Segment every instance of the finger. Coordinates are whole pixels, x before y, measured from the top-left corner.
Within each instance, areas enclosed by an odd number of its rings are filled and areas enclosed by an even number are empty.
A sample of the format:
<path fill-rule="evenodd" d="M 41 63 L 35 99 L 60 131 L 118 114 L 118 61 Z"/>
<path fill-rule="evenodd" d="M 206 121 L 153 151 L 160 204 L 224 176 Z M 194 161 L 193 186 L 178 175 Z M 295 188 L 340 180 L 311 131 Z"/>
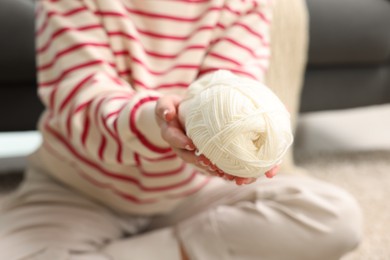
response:
<path fill-rule="evenodd" d="M 249 178 L 247 179 L 245 184 L 249 184 L 253 183 L 257 181 L 257 178 Z"/>
<path fill-rule="evenodd" d="M 181 149 L 176 148 L 172 148 L 172 149 L 181 159 L 187 163 L 188 163 L 196 165 L 197 163 L 197 157 L 193 151 L 189 151 Z"/>
<path fill-rule="evenodd" d="M 236 177 L 232 175 L 225 173 L 224 175 L 224 179 L 225 178 L 230 181 L 233 181 Z"/>
<path fill-rule="evenodd" d="M 235 177 L 235 181 L 237 185 L 245 185 L 250 184 L 256 182 L 257 179 L 252 177 Z"/>
<path fill-rule="evenodd" d="M 177 113 L 177 108 L 181 101 L 181 97 L 174 95 L 166 95 L 168 96 L 164 96 L 160 97 L 156 105 L 156 113 L 157 117 L 165 121 L 170 121 L 176 117 Z"/>
<path fill-rule="evenodd" d="M 191 140 L 184 133 L 182 129 L 171 125 L 170 123 L 163 123 L 161 127 L 161 135 L 164 140 L 168 143 L 169 143 L 171 147 L 188 150 L 189 151 L 194 151 L 195 147 Z"/>
<path fill-rule="evenodd" d="M 280 166 L 278 165 L 274 167 L 265 173 L 265 176 L 268 178 L 272 178 L 276 175 L 280 168 Z"/>
<path fill-rule="evenodd" d="M 248 178 L 241 177 L 237 177 L 236 176 L 235 181 L 237 185 L 242 185 L 247 183 Z"/>
<path fill-rule="evenodd" d="M 210 160 L 202 154 L 198 156 L 198 161 L 201 166 L 206 167 L 210 166 L 211 164 Z"/>
<path fill-rule="evenodd" d="M 208 166 L 208 170 L 215 173 L 217 172 L 218 167 L 213 164 L 211 164 Z"/>

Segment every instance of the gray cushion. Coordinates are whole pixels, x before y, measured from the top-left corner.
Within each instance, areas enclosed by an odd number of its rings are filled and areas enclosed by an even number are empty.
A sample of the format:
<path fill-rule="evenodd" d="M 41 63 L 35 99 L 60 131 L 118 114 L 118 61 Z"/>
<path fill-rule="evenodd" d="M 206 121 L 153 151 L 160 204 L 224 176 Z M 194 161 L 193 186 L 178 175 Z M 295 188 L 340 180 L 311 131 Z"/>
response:
<path fill-rule="evenodd" d="M 386 0 L 307 0 L 310 16 L 310 39 L 309 62 L 311 65 L 346 64 L 352 64 L 361 63 L 365 64 L 382 63 L 390 63 L 390 1 Z"/>
<path fill-rule="evenodd" d="M 301 112 L 338 109 L 357 107 L 378 104 L 390 103 L 390 63 L 389 66 L 367 66 L 343 68 L 310 68 L 306 73 L 304 88 L 302 94 Z"/>

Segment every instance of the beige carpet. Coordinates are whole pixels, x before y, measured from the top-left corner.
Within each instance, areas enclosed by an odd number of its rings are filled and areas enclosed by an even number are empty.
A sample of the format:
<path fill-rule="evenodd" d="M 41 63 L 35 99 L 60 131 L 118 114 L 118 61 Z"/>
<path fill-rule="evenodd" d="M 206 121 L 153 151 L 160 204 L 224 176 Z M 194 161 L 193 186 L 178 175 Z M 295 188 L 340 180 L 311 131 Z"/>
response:
<path fill-rule="evenodd" d="M 297 154 L 297 163 L 308 170 L 312 175 L 340 186 L 347 190 L 356 197 L 361 205 L 365 220 L 364 233 L 364 238 L 362 243 L 357 250 L 341 260 L 390 260 L 390 205 L 389 201 L 390 195 L 390 151 L 377 151 L 369 152 L 365 152 L 350 152 L 336 153 L 326 152 L 311 154 Z"/>

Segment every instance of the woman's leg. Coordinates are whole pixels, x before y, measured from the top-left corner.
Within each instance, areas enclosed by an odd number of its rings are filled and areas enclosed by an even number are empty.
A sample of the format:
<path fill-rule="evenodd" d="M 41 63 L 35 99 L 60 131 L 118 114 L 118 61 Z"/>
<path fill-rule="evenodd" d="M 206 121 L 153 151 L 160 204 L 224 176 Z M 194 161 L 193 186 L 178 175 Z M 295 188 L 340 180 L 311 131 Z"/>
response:
<path fill-rule="evenodd" d="M 204 190 L 187 201 L 168 216 L 156 218 L 150 225 L 150 229 L 155 229 L 140 236 L 114 242 L 102 250 L 117 260 L 127 260 L 125 252 L 132 248 L 138 259 L 149 260 L 155 259 L 161 249 L 155 247 L 158 241 L 164 245 L 175 245 L 170 250 L 177 251 L 177 240 L 181 244 L 189 260 L 217 259 L 230 260 L 335 260 L 356 247 L 360 239 L 361 233 L 361 214 L 358 206 L 353 198 L 346 192 L 334 186 L 321 181 L 305 177 L 279 176 L 272 180 L 263 180 L 258 183 L 245 187 L 239 187 L 224 184 L 221 180 L 216 179 Z"/>
<path fill-rule="evenodd" d="M 136 218 L 120 216 L 100 205 L 85 198 L 76 192 L 70 190 L 58 183 L 35 168 L 31 168 L 27 171 L 25 181 L 18 190 L 1 202 L 0 209 L 0 259 L 15 260 L 23 259 L 56 260 L 106 260 L 111 259 L 99 252 L 100 248 L 111 241 L 120 239 L 126 234 L 136 233 L 150 221 L 145 218 Z"/>
<path fill-rule="evenodd" d="M 231 188 L 230 194 L 220 199 L 223 204 L 212 207 L 201 213 L 191 212 L 193 207 L 190 203 L 185 209 L 190 218 L 179 223 L 176 227 L 177 236 L 182 244 L 190 260 L 204 259 L 245 260 L 335 260 L 356 247 L 361 237 L 361 214 L 358 206 L 353 198 L 344 191 L 332 185 L 314 179 L 301 177 L 282 176 L 274 179 L 262 181 L 249 188 Z M 211 191 L 202 195 L 201 201 L 213 200 L 219 191 Z M 231 199 L 230 203 L 226 203 L 227 199 Z"/>
<path fill-rule="evenodd" d="M 273 0 L 273 17 L 271 25 L 271 55 L 270 66 L 266 76 L 265 82 L 275 93 L 287 107 L 291 115 L 292 125 L 294 129 L 299 111 L 300 97 L 306 65 L 308 45 L 308 14 L 305 0 Z M 292 147 L 285 157 L 281 169 L 281 173 L 295 173 L 300 170 L 294 167 Z"/>

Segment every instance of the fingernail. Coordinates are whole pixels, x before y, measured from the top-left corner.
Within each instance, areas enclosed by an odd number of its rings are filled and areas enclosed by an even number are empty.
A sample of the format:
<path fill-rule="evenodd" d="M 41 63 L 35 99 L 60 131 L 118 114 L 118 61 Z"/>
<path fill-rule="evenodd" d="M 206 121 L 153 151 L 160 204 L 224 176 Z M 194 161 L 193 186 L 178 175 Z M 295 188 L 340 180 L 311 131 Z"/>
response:
<path fill-rule="evenodd" d="M 164 120 L 166 120 L 167 122 L 168 118 L 169 117 L 167 117 L 169 113 L 169 110 L 165 110 L 163 113 Z"/>
<path fill-rule="evenodd" d="M 206 167 L 207 165 L 204 161 L 200 160 L 199 163 L 201 166 Z"/>
<path fill-rule="evenodd" d="M 231 179 L 231 181 L 235 179 L 235 177 L 230 175 L 227 176 L 230 181 Z"/>
<path fill-rule="evenodd" d="M 185 148 L 186 150 L 190 151 L 194 151 L 195 149 L 195 147 L 190 145 L 186 145 Z"/>
<path fill-rule="evenodd" d="M 209 171 L 215 172 L 216 170 L 215 165 L 214 168 L 211 164 L 208 168 Z"/>
<path fill-rule="evenodd" d="M 266 172 L 265 174 L 267 178 L 273 178 L 276 174 L 277 173 L 271 172 Z"/>

